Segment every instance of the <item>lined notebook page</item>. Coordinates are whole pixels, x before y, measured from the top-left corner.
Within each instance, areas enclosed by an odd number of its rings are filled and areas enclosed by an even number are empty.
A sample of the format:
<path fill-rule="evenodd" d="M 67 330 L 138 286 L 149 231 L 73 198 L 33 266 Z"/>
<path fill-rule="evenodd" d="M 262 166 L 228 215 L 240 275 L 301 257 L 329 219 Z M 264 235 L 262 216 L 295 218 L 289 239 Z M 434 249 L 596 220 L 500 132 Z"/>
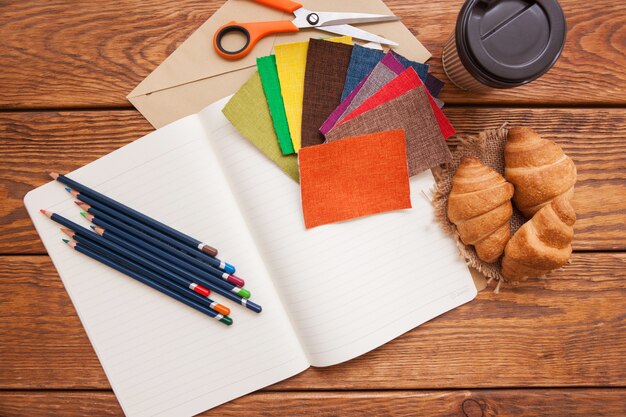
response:
<path fill-rule="evenodd" d="M 213 298 L 231 307 L 234 324 L 228 327 L 73 250 L 63 243 L 59 226 L 39 213 L 40 208 L 51 210 L 83 224 L 79 211 L 60 183 L 50 183 L 29 193 L 25 199 L 28 210 L 73 302 L 82 322 L 125 413 L 130 416 L 190 416 L 300 372 L 309 366 L 269 277 L 216 160 L 197 116 L 190 116 L 145 137 L 71 174 L 73 178 L 124 203 L 218 248 L 223 259 L 236 265 L 239 274 L 246 280 L 254 300 L 264 307 L 263 313 L 257 315 L 217 295 Z"/>
<path fill-rule="evenodd" d="M 327 366 L 353 358 L 377 347 L 426 321 L 473 299 L 477 293 L 469 271 L 460 257 L 453 241 L 444 235 L 434 219 L 434 210 L 422 192 L 433 186 L 433 177 L 429 171 L 411 179 L 412 209 L 394 212 L 306 230 L 303 223 L 299 187 L 234 130 L 218 110 L 224 101 L 204 110 L 199 116 L 213 129 L 211 136 L 216 152 L 271 275 L 312 365 Z"/>

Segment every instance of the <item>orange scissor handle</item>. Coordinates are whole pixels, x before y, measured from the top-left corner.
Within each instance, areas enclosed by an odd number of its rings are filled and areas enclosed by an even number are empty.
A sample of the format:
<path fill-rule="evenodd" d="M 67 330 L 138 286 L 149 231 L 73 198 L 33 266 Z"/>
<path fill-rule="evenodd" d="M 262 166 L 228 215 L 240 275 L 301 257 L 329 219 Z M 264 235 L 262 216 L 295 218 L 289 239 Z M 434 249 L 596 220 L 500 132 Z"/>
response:
<path fill-rule="evenodd" d="M 296 32 L 300 29 L 290 21 L 275 21 L 273 22 L 256 22 L 244 23 L 230 22 L 219 28 L 214 35 L 214 47 L 217 53 L 224 58 L 234 60 L 242 58 L 250 53 L 258 41 L 267 36 L 272 34 L 279 33 Z M 246 43 L 241 49 L 234 51 L 230 51 L 225 49 L 222 44 L 222 40 L 225 35 L 232 32 L 238 32 L 242 34 L 246 37 Z"/>
<path fill-rule="evenodd" d="M 254 0 L 258 3 L 260 3 L 270 7 L 290 13 L 292 13 L 296 10 L 302 7 L 302 4 L 289 0 Z"/>

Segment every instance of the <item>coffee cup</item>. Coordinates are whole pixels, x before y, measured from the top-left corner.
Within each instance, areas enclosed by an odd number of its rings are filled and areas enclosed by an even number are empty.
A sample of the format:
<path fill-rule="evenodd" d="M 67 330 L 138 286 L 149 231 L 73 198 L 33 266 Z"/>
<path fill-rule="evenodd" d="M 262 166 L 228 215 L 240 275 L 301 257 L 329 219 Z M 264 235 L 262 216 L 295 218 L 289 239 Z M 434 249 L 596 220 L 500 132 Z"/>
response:
<path fill-rule="evenodd" d="M 483 91 L 493 89 L 513 88 L 531 82 L 546 73 L 555 63 L 563 50 L 566 34 L 566 23 L 564 14 L 557 0 L 467 0 L 459 13 L 454 31 L 444 47 L 442 57 L 444 70 L 451 81 L 462 89 L 472 91 Z"/>

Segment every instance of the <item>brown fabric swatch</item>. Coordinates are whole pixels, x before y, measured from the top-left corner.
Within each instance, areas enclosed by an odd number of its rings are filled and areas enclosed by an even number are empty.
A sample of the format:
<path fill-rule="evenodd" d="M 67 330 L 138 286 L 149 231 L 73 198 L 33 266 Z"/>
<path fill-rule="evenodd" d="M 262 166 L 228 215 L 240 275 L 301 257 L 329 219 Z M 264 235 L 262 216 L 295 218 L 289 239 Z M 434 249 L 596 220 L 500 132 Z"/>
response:
<path fill-rule="evenodd" d="M 508 129 L 504 128 L 483 131 L 477 136 L 461 138 L 460 143 L 453 154 L 452 162 L 439 170 L 433 170 L 436 181 L 436 189 L 432 200 L 435 208 L 435 217 L 445 232 L 453 235 L 461 254 L 466 260 L 469 266 L 474 268 L 490 279 L 495 279 L 501 282 L 505 280 L 500 273 L 501 262 L 490 264 L 479 259 L 473 247 L 464 245 L 461 241 L 455 226 L 449 220 L 447 214 L 448 197 L 451 190 L 451 182 L 463 156 L 473 156 L 502 175 L 504 175 L 504 146 L 506 142 Z M 511 231 L 513 235 L 526 221 L 519 211 L 514 207 L 513 216 L 511 220 Z"/>
<path fill-rule="evenodd" d="M 387 102 L 337 126 L 326 135 L 328 142 L 348 137 L 352 137 L 382 131 L 397 129 L 404 129 L 407 143 L 407 159 L 409 170 L 409 175 L 413 176 L 429 168 L 435 167 L 451 160 L 451 154 L 444 139 L 424 88 L 418 87 L 392 100 Z"/>
<path fill-rule="evenodd" d="M 348 67 L 352 52 L 352 46 L 331 42 L 326 42 L 322 40 L 311 39 L 309 43 L 305 76 L 302 122 L 302 147 L 318 145 L 324 142 L 324 137 L 319 131 L 320 127 L 336 107 L 340 104 Z"/>

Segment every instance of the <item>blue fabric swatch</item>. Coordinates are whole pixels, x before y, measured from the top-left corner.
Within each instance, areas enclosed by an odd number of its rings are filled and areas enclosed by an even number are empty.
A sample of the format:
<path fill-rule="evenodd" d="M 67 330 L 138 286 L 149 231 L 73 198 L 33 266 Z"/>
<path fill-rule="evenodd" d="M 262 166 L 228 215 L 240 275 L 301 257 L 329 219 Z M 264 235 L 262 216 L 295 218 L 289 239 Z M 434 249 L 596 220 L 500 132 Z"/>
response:
<path fill-rule="evenodd" d="M 342 102 L 374 68 L 383 57 L 384 52 L 364 47 L 358 45 L 354 45 L 346 76 L 346 80 L 342 94 Z M 413 67 L 420 79 L 426 83 L 429 77 L 428 75 L 429 65 L 411 61 L 392 51 L 390 52 L 396 57 L 405 68 Z M 439 86 L 436 79 L 431 81 L 436 95 L 427 87 L 433 96 L 438 95 L 443 85 Z"/>
<path fill-rule="evenodd" d="M 354 45 L 347 73 L 341 101 L 343 101 L 352 91 L 374 68 L 384 56 L 384 52 L 364 47 L 358 45 Z"/>

